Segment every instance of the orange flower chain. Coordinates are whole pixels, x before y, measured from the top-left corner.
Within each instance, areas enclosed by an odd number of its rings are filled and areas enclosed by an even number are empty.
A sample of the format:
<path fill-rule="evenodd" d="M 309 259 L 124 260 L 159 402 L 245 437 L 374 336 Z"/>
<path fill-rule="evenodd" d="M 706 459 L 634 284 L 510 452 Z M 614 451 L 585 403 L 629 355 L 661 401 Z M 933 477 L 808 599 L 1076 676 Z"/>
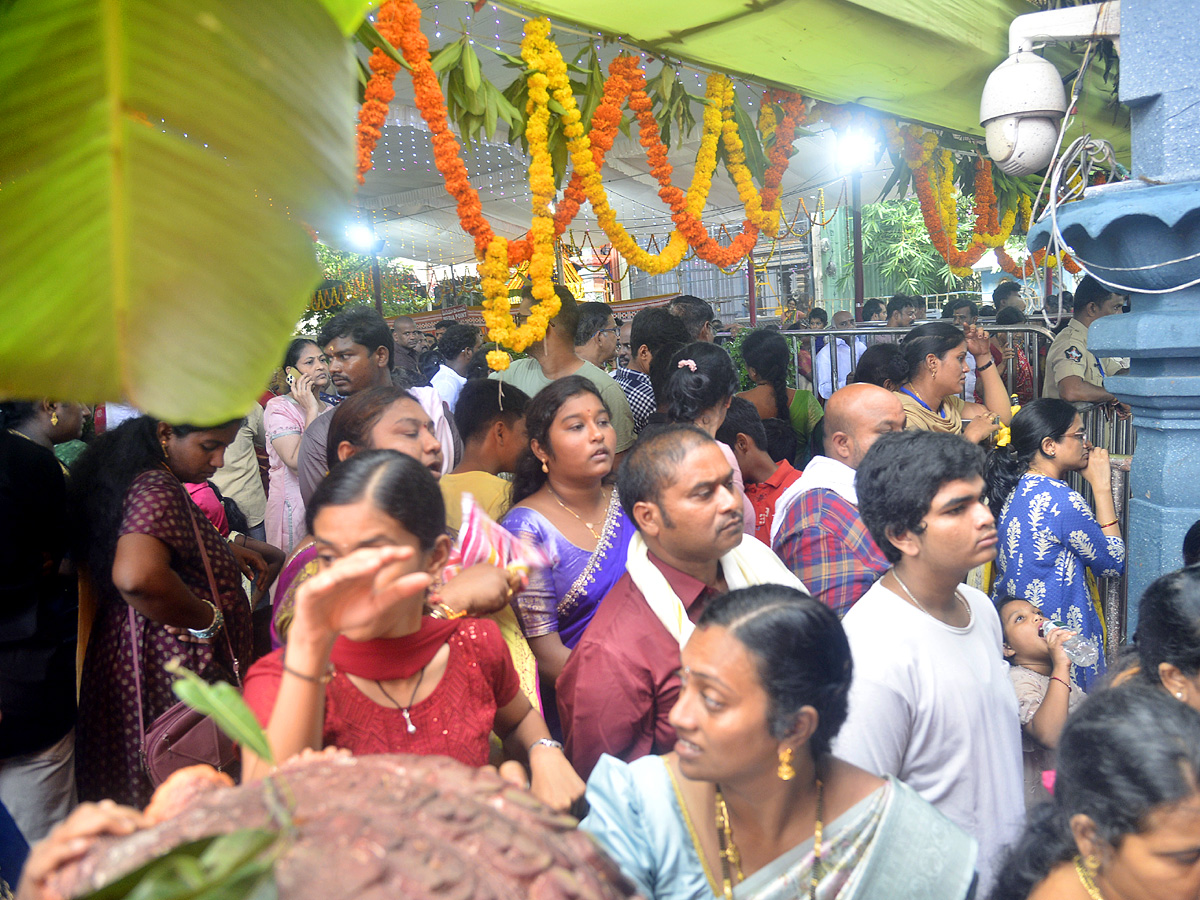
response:
<path fill-rule="evenodd" d="M 381 129 L 385 123 L 389 104 L 394 97 L 394 78 L 401 66 L 380 49 L 374 48 L 368 64 L 372 74 L 365 89 L 364 101 L 360 111 L 357 129 L 357 182 L 363 185 L 365 173 L 371 169 L 374 149 L 381 136 Z M 377 18 L 376 29 L 395 46 L 398 39 L 399 27 L 396 7 L 389 3 L 382 7 Z"/>
<path fill-rule="evenodd" d="M 1043 265 L 1053 267 L 1059 262 L 1053 254 L 1047 259 L 1045 250 L 1034 251 L 1023 265 L 1015 263 L 1004 247 L 1017 221 L 1018 211 L 1015 207 L 999 217 L 990 161 L 976 158 L 974 178 L 976 217 L 968 247 L 964 251 L 958 248 L 957 212 L 954 191 L 954 163 L 952 154 L 947 150 L 937 151 L 937 134 L 918 125 L 899 126 L 892 120 L 885 120 L 884 129 L 890 148 L 901 155 L 914 174 L 913 180 L 923 218 L 933 244 L 955 275 L 966 276 L 972 273 L 971 267 L 989 248 L 994 250 L 999 264 L 1004 271 L 1018 277 L 1029 277 Z M 1019 204 L 1022 223 L 1027 229 L 1030 217 L 1028 198 L 1023 196 Z M 1074 260 L 1065 254 L 1062 263 L 1073 273 L 1081 270 Z"/>
<path fill-rule="evenodd" d="M 544 336 L 546 324 L 559 307 L 551 285 L 554 239 L 566 230 L 586 199 L 592 205 L 602 228 L 617 251 L 632 264 L 656 274 L 678 266 L 691 244 L 698 257 L 727 268 L 740 262 L 754 246 L 761 231 L 775 237 L 780 230 L 780 189 L 796 129 L 805 119 L 804 97 L 787 91 L 766 91 L 760 123 L 764 136 L 774 136 L 762 194 L 755 187 L 745 163 L 744 145 L 733 117 L 733 87 L 725 75 L 710 75 L 702 141 L 691 186 L 684 192 L 671 182 L 672 171 L 646 89 L 646 76 L 636 56 L 620 55 L 610 63 L 602 100 L 593 114 L 590 130 L 585 131 L 560 52 L 549 35 L 549 22 L 543 18 L 528 22 L 521 52 L 530 72 L 526 135 L 531 152 L 530 179 L 534 215 L 531 230 L 519 240 L 507 241 L 496 236 L 483 214 L 479 195 L 470 183 L 458 140 L 450 129 L 444 95 L 431 63 L 428 41 L 420 30 L 421 11 L 413 0 L 387 0 L 380 9 L 376 28 L 400 51 L 411 69 L 416 103 L 432 135 L 435 164 L 456 204 L 461 225 L 474 240 L 491 339 L 519 351 Z M 600 171 L 617 135 L 626 101 L 639 121 L 639 136 L 676 227 L 661 254 L 645 251 L 617 221 L 600 180 Z M 392 81 L 400 66 L 377 49 L 371 58 L 372 75 L 360 115 L 358 133 L 358 176 L 361 184 L 394 94 Z M 710 235 L 700 219 L 715 170 L 718 140 L 724 144 L 728 167 L 747 214 L 740 233 L 725 247 Z M 554 213 L 548 210 L 555 193 L 547 146 L 551 97 L 566 111 L 560 115 L 573 164 L 572 176 Z M 528 262 L 536 305 L 525 325 L 516 327 L 508 310 L 507 270 Z M 499 351 L 493 361 L 499 367 L 507 364 L 507 355 Z M 783 112 L 777 122 L 774 104 Z"/>

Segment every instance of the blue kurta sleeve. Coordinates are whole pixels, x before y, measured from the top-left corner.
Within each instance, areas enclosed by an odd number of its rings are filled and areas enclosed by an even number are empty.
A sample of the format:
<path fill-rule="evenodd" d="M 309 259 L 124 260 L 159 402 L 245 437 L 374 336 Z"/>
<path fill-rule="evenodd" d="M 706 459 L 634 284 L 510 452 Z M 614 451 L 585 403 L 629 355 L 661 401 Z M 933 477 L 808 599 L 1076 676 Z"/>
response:
<path fill-rule="evenodd" d="M 1084 497 L 1068 487 L 1059 515 L 1055 521 L 1060 541 L 1074 552 L 1097 577 L 1118 577 L 1124 572 L 1126 555 L 1125 543 L 1122 538 L 1105 536 Z"/>

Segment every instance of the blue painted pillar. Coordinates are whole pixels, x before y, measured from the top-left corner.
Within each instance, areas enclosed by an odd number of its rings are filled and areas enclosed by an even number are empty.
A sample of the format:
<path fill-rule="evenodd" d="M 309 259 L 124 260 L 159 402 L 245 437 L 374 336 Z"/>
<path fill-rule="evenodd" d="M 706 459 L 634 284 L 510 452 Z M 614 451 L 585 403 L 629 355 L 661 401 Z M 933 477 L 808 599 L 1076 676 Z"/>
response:
<path fill-rule="evenodd" d="M 1132 463 L 1128 562 L 1129 634 L 1135 632 L 1138 600 L 1152 579 L 1181 565 L 1181 544 L 1188 526 L 1200 517 L 1200 286 L 1180 287 L 1200 278 L 1200 259 L 1171 262 L 1200 252 L 1200 23 L 1192 4 L 1183 0 L 1121 0 L 1120 100 L 1131 108 L 1133 180 L 1090 190 L 1083 200 L 1061 207 L 1058 218 L 1064 237 L 1092 272 L 1105 281 L 1130 287 L 1132 313 L 1098 320 L 1090 329 L 1088 347 L 1102 356 L 1131 357 L 1130 373 L 1106 379 L 1106 387 L 1133 408 L 1139 443 Z M 1049 222 L 1044 222 L 1030 233 L 1030 247 L 1046 245 Z"/>

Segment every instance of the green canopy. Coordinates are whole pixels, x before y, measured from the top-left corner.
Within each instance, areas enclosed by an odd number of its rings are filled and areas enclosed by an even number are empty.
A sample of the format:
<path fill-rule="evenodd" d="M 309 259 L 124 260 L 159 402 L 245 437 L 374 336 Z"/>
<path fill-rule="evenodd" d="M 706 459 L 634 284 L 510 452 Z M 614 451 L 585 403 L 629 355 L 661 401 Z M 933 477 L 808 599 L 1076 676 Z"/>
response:
<path fill-rule="evenodd" d="M 979 98 L 988 73 L 1006 57 L 1008 27 L 1016 16 L 1038 11 L 1033 4 L 1017 0 L 693 0 L 521 0 L 522 9 L 625 39 L 648 50 L 787 88 L 833 103 L 853 102 L 898 116 L 972 135 L 983 135 L 978 122 Z M 1119 156 L 1128 162 L 1130 141 L 1125 113 L 1113 124 L 1113 112 L 1104 108 L 1112 92 L 1094 67 L 1075 127 L 1111 141 Z M 1065 76 L 1078 64 L 1064 48 L 1051 48 L 1046 54 Z"/>

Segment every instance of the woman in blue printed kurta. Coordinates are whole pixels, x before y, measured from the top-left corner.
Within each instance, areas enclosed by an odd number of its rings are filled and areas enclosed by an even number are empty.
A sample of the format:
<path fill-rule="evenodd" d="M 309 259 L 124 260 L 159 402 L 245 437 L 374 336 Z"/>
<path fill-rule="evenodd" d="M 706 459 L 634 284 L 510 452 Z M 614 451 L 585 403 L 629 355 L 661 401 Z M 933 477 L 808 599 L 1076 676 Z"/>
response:
<path fill-rule="evenodd" d="M 1104 646 L 1104 623 L 1088 581 L 1088 571 L 1095 578 L 1120 576 L 1124 570 L 1126 553 L 1112 499 L 1110 458 L 1106 450 L 1093 448 L 1086 438 L 1081 418 L 1073 406 L 1065 401 L 1043 398 L 1026 405 L 1013 418 L 1011 444 L 994 450 L 988 460 L 988 497 L 998 521 L 999 541 L 994 596 L 1015 596 L 1031 602 L 1045 615 Z M 1095 514 L 1083 497 L 1063 481 L 1068 471 L 1080 471 L 1096 497 Z M 1095 667 L 1074 674 L 1081 688 L 1105 670 L 1103 653 Z"/>

